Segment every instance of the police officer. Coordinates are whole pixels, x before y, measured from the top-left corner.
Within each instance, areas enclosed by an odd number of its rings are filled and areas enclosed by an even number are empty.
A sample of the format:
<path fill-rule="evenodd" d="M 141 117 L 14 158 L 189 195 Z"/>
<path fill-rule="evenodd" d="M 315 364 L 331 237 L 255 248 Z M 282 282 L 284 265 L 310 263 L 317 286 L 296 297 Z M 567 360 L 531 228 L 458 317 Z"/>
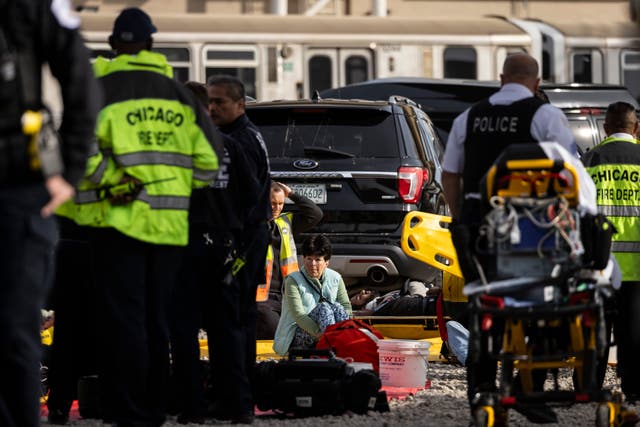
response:
<path fill-rule="evenodd" d="M 297 253 L 294 237 L 316 225 L 322 218 L 323 212 L 314 202 L 302 195 L 294 192 L 284 184 L 273 181 L 271 185 L 271 205 L 273 216 L 269 224 L 271 232 L 271 241 L 267 253 L 266 276 L 266 283 L 259 285 L 256 299 L 258 303 L 257 339 L 273 339 L 280 317 L 282 306 L 282 284 L 286 276 L 294 271 L 299 271 Z M 286 197 L 290 199 L 297 207 L 297 212 L 283 212 Z"/>
<path fill-rule="evenodd" d="M 104 88 L 106 98 L 96 130 L 96 144 L 74 204 L 59 212 L 90 228 L 89 236 L 103 333 L 99 374 L 104 415 L 119 425 L 161 426 L 165 419 L 169 358 L 168 320 L 166 310 L 188 238 L 188 210 L 192 188 L 205 186 L 215 179 L 218 167 L 218 153 L 222 153 L 221 138 L 191 92 L 173 78 L 172 69 L 163 55 L 151 51 L 153 33 L 157 32 L 149 16 L 139 8 L 127 8 L 116 18 L 109 41 L 117 56 L 111 61 L 99 57 L 93 67 Z"/>
<path fill-rule="evenodd" d="M 559 109 L 534 96 L 540 83 L 538 76 L 539 68 L 536 60 L 528 54 L 521 53 L 508 56 L 504 63 L 500 90 L 486 100 L 478 102 L 458 116 L 454 121 L 444 154 L 442 180 L 445 196 L 453 218 L 451 230 L 453 241 L 465 280 L 469 282 L 480 277 L 471 251 L 475 246 L 481 219 L 481 200 L 479 186 L 481 179 L 501 152 L 510 144 L 546 141 L 556 141 L 571 153 L 576 154 L 576 145 L 566 117 Z M 470 345 L 467 361 L 476 365 L 467 371 L 474 374 L 468 376 L 468 396 L 472 405 L 476 389 L 483 386 L 491 387 L 495 380 L 495 363 L 477 354 L 476 346 Z"/>
<path fill-rule="evenodd" d="M 241 225 L 242 229 L 233 233 L 232 239 L 235 255 L 230 258 L 233 263 L 244 259 L 244 263 L 235 276 L 228 276 L 230 265 L 223 260 L 217 265 L 218 270 L 212 287 L 207 322 L 212 381 L 214 388 L 211 416 L 220 420 L 230 420 L 235 423 L 252 423 L 254 416 L 251 376 L 256 356 L 256 291 L 258 283 L 264 283 L 264 265 L 269 237 L 267 222 L 271 217 L 269 168 L 266 147 L 259 131 L 245 114 L 245 96 L 244 85 L 238 79 L 228 76 L 213 76 L 208 80 L 209 114 L 222 133 L 235 141 L 236 154 L 245 158 L 241 163 L 247 167 L 240 172 L 253 182 L 245 182 L 243 191 L 229 191 L 228 195 L 232 200 L 229 205 L 236 209 L 234 221 Z M 214 246 L 220 246 L 220 236 L 224 247 L 224 232 L 214 239 Z M 212 207 L 224 205 L 220 200 L 212 202 Z M 235 167 L 232 158 L 231 168 Z"/>
<path fill-rule="evenodd" d="M 596 186 L 598 210 L 613 223 L 617 231 L 614 235 L 611 249 L 616 258 L 622 273 L 622 283 L 617 295 L 617 318 L 614 322 L 617 347 L 618 369 L 622 390 L 628 400 L 633 402 L 640 399 L 640 368 L 637 363 L 637 356 L 640 352 L 640 270 L 640 161 L 640 145 L 635 137 L 639 128 L 638 120 L 634 106 L 624 102 L 617 102 L 610 105 L 607 110 L 604 127 L 607 137 L 597 146 L 585 154 L 583 161 Z"/>
<path fill-rule="evenodd" d="M 501 77 L 501 89 L 489 98 L 474 105 L 455 118 L 448 140 L 443 160 L 443 173 L 442 178 L 444 191 L 452 216 L 456 222 L 470 226 L 472 235 L 480 220 L 479 214 L 480 198 L 478 183 L 504 148 L 513 143 L 524 143 L 540 141 L 555 141 L 572 153 L 576 154 L 576 145 L 566 117 L 561 110 L 534 96 L 539 86 L 538 65 L 535 59 L 527 54 L 522 53 L 511 55 L 505 60 Z M 468 282 L 478 276 L 475 267 L 464 257 L 460 257 L 460 249 L 458 249 L 462 271 Z M 453 242 L 458 246 L 465 247 L 469 245 Z"/>
<path fill-rule="evenodd" d="M 49 285 L 54 244 L 57 232 L 52 213 L 56 207 L 73 195 L 73 187 L 83 174 L 101 94 L 90 68 L 89 57 L 78 30 L 79 20 L 71 14 L 68 4 L 64 1 L 2 0 L 0 4 L 0 426 L 39 426 L 40 374 L 38 370 L 41 352 L 40 335 L 40 310 L 43 306 Z M 42 111 L 41 88 L 41 65 L 46 62 L 59 82 L 64 100 L 64 113 L 58 139 L 53 132 L 49 114 Z"/>

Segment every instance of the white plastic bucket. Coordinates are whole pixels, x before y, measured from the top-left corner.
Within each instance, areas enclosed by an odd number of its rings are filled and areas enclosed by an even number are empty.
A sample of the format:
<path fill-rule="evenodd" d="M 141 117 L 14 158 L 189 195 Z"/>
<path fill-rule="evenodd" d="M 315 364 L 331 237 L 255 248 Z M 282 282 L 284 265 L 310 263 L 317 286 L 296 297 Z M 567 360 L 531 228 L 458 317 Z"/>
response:
<path fill-rule="evenodd" d="M 431 344 L 427 341 L 395 339 L 384 339 L 378 341 L 378 348 L 380 368 L 379 375 L 383 386 L 402 387 L 414 387 L 418 388 L 425 387 L 427 379 L 429 349 Z"/>

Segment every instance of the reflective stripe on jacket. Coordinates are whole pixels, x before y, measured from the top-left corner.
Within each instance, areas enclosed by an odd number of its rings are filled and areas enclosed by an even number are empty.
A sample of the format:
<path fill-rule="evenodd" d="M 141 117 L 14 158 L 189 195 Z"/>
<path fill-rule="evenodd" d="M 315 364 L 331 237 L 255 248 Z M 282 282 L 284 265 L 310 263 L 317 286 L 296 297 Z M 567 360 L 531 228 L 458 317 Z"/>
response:
<path fill-rule="evenodd" d="M 299 270 L 297 254 L 295 243 L 292 230 L 292 223 L 293 215 L 290 211 L 282 214 L 275 219 L 274 222 L 278 228 L 281 238 L 281 242 L 279 256 L 279 260 L 282 280 L 291 273 Z M 273 268 L 273 250 L 271 245 L 269 245 L 266 258 L 265 267 L 266 284 L 260 284 L 257 290 L 256 301 L 261 302 L 267 300 Z"/>
<path fill-rule="evenodd" d="M 105 104 L 99 114 L 96 132 L 96 141 L 87 164 L 85 178 L 80 184 L 74 202 L 64 205 L 57 213 L 70 217 L 83 226 L 112 227 L 130 237 L 150 243 L 184 246 L 188 240 L 187 216 L 192 188 L 202 187 L 214 180 L 218 167 L 218 158 L 212 147 L 221 147 L 221 139 L 203 110 L 179 82 L 172 80 L 172 69 L 163 55 L 147 51 L 142 51 L 136 55 L 120 55 L 110 61 L 99 57 L 93 67 L 105 90 Z M 113 205 L 107 200 L 101 199 L 96 189 L 117 185 L 126 174 L 146 184 L 134 201 L 125 205 Z"/>
<path fill-rule="evenodd" d="M 640 145 L 633 139 L 608 138 L 585 155 L 584 161 L 597 189 L 597 202 L 599 212 L 607 216 L 617 230 L 612 239 L 612 250 L 621 268 L 623 281 L 640 281 L 640 210 Z"/>

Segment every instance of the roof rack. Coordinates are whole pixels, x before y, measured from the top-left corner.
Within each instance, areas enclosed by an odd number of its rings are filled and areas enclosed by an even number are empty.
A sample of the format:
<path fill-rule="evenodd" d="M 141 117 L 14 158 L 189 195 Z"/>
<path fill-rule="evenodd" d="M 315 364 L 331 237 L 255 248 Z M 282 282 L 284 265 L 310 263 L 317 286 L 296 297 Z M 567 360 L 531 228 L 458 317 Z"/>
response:
<path fill-rule="evenodd" d="M 417 103 L 411 99 L 407 97 L 399 95 L 391 95 L 388 100 L 391 103 L 395 103 L 393 104 L 399 103 L 403 103 L 414 106 L 418 108 L 421 108 L 420 104 Z"/>

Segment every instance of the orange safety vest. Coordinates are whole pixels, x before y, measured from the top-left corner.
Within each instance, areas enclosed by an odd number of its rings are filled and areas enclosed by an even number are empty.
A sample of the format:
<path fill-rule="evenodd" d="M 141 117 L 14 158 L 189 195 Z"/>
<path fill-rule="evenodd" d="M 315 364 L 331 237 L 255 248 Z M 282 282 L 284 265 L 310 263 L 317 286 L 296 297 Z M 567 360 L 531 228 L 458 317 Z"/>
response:
<path fill-rule="evenodd" d="M 299 270 L 296 248 L 291 226 L 293 215 L 290 211 L 277 217 L 274 221 L 280 233 L 281 238 L 280 253 L 279 257 L 281 273 L 283 279 L 289 274 Z M 265 265 L 265 273 L 266 283 L 258 285 L 256 293 L 256 302 L 262 302 L 267 301 L 268 297 L 273 269 L 273 247 L 269 245 L 267 251 Z"/>

